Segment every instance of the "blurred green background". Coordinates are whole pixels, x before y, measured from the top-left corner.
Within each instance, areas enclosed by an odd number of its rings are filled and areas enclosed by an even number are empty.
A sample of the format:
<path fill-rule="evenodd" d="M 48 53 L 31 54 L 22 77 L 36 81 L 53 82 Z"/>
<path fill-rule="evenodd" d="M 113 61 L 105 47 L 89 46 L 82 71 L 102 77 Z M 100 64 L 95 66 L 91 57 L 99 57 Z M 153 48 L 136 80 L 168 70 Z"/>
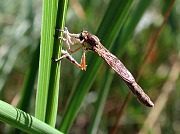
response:
<path fill-rule="evenodd" d="M 180 1 L 176 1 L 172 10 L 169 18 L 157 40 L 156 44 L 151 53 L 140 78 L 138 83 L 142 86 L 146 93 L 152 98 L 153 102 L 158 102 L 155 105 L 154 111 L 141 105 L 133 95 L 131 99 L 123 113 L 121 121 L 118 127 L 118 133 L 135 133 L 140 132 L 144 133 L 142 128 L 144 123 L 152 125 L 151 133 L 180 133 L 179 124 L 180 126 L 180 93 L 179 89 L 180 85 L 179 72 L 180 65 L 179 60 L 180 38 L 179 40 L 180 14 Z M 15 106 L 18 104 L 21 94 L 26 73 L 34 54 L 34 52 L 38 47 L 41 33 L 42 1 L 38 0 L 34 1 L 29 0 L 23 1 L 2 0 L 0 6 L 0 99 Z M 131 72 L 134 76 L 138 76 L 138 71 L 142 64 L 142 60 L 153 38 L 158 31 L 163 21 L 171 1 L 153 0 L 144 13 L 133 35 L 128 41 L 123 48 L 119 50 L 122 54 L 118 57 Z M 78 33 L 83 29 L 95 34 L 101 22 L 109 3 L 109 0 L 78 0 L 80 1 L 70 0 L 67 14 L 66 25 L 71 33 Z M 110 132 L 117 117 L 119 111 L 125 98 L 129 91 L 128 87 L 124 84 L 117 74 L 115 74 L 113 79 L 103 112 L 102 118 L 97 133 L 102 134 Z M 73 133 L 86 133 L 92 115 L 95 110 L 94 105 L 98 97 L 98 89 L 100 88 L 104 74 L 108 65 L 104 62 L 89 92 L 82 103 L 81 108 L 70 131 Z M 63 60 L 61 70 L 60 90 L 57 125 L 59 125 L 61 118 L 62 109 L 64 109 L 67 100 L 72 90 L 73 83 L 78 79 L 78 75 L 81 70 L 66 60 Z M 35 85 L 28 112 L 34 116 L 34 109 L 36 93 L 36 83 Z M 129 17 L 135 10 L 139 10 L 136 7 L 139 1 L 138 0 L 133 3 Z M 81 51 L 72 55 L 80 62 L 82 52 Z M 3 133 L 5 128 L 3 122 L 0 125 L 0 132 Z M 87 59 L 87 65 L 93 63 Z M 38 60 L 34 66 L 38 67 Z M 88 58 L 90 52 L 86 53 Z M 102 42 L 107 43 L 104 39 Z"/>

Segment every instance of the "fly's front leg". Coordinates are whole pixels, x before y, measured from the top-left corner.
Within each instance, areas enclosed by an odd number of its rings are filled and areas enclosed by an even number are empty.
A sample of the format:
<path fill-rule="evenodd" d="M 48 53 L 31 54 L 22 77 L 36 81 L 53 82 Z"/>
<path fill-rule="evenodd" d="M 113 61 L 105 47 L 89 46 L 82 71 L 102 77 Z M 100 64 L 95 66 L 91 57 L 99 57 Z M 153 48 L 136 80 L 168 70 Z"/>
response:
<path fill-rule="evenodd" d="M 86 66 L 85 55 L 85 51 L 83 54 L 84 56 L 82 56 L 81 64 L 78 63 L 67 51 L 63 50 L 60 52 L 63 54 L 60 58 L 54 59 L 52 59 L 53 62 L 57 62 L 61 60 L 66 58 L 67 59 L 74 64 L 80 69 L 82 70 L 86 70 Z"/>
<path fill-rule="evenodd" d="M 83 47 L 82 45 L 74 50 L 71 50 L 71 47 L 69 46 L 77 44 L 81 44 L 80 40 L 78 39 L 79 35 L 80 34 L 73 34 L 69 33 L 68 29 L 67 28 L 66 26 L 64 29 L 64 30 L 56 28 L 57 31 L 62 32 L 64 32 L 62 33 L 66 36 L 65 37 L 61 37 L 53 36 L 56 38 L 64 41 L 67 47 L 69 52 L 73 53 L 77 51 Z"/>

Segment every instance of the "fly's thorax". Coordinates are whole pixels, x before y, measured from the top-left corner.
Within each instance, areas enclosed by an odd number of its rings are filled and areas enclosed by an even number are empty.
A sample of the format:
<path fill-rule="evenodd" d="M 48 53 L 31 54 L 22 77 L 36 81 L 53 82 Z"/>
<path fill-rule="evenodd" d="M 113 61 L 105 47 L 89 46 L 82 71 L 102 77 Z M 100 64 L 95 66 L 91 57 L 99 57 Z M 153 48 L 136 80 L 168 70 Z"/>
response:
<path fill-rule="evenodd" d="M 99 43 L 100 41 L 98 37 L 94 35 L 90 34 L 87 35 L 89 36 L 87 36 L 89 41 L 94 45 L 100 44 Z"/>
<path fill-rule="evenodd" d="M 86 49 L 87 50 L 93 50 L 93 48 L 88 42 L 84 41 L 82 44 Z"/>

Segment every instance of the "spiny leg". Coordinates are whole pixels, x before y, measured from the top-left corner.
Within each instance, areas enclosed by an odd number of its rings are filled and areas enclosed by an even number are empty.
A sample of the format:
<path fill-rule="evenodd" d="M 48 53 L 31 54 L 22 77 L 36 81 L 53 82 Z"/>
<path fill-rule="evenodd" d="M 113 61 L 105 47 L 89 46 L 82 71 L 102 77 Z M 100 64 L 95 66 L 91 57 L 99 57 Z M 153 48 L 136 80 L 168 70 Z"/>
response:
<path fill-rule="evenodd" d="M 56 28 L 54 28 L 58 31 L 63 32 L 63 35 L 64 33 L 66 37 L 65 38 L 63 37 L 53 36 L 56 38 L 64 41 L 67 47 L 69 52 L 73 53 L 77 51 L 83 47 L 82 45 L 81 44 L 81 42 L 77 37 L 80 35 L 78 34 L 73 34 L 69 33 L 68 28 L 67 30 L 66 26 L 64 30 Z M 71 46 L 70 48 L 71 45 L 80 45 L 82 46 L 79 47 L 74 50 L 71 50 Z M 71 40 L 74 39 L 74 41 Z M 75 38 L 72 38 L 73 37 Z"/>
<path fill-rule="evenodd" d="M 65 42 L 69 52 L 73 53 L 77 51 L 83 47 L 84 46 L 80 44 L 82 43 L 81 42 L 78 38 L 79 36 L 79 34 L 73 34 L 69 33 L 68 28 L 67 30 L 66 26 L 64 30 L 60 29 L 58 29 L 56 28 L 57 31 L 64 32 L 62 33 L 66 36 L 65 37 L 61 37 L 53 36 L 56 38 L 63 40 Z M 52 61 L 57 62 L 65 58 L 72 62 L 74 64 L 79 68 L 83 70 L 86 70 L 86 64 L 85 55 L 86 51 L 84 48 L 83 54 L 81 59 L 81 63 L 79 64 L 68 52 L 63 50 L 61 51 L 63 55 L 60 58 L 56 59 L 52 59 Z M 70 46 L 72 45 L 76 45 L 74 44 L 78 44 L 82 46 L 79 47 L 74 50 L 71 50 Z M 74 43 L 73 41 L 72 39 L 74 39 Z"/>
<path fill-rule="evenodd" d="M 69 33 L 71 32 L 69 32 L 67 27 L 63 28 L 65 29 L 61 29 L 55 28 L 55 29 L 60 32 L 64 32 L 62 33 L 66 35 L 65 36 L 70 38 L 73 37 L 77 39 L 78 39 L 79 35 L 80 34 Z"/>
<path fill-rule="evenodd" d="M 73 45 L 74 44 L 76 43 L 74 42 L 71 41 L 72 36 L 73 38 L 76 42 L 80 42 L 81 41 L 77 38 L 79 38 L 79 34 L 68 33 L 70 32 L 68 31 L 67 27 L 65 27 L 64 30 L 56 28 L 54 28 L 58 31 L 63 33 L 66 37 L 65 39 L 68 40 L 68 43 Z M 58 37 L 60 39 L 63 37 Z M 56 36 L 56 38 L 57 38 L 57 37 Z"/>
<path fill-rule="evenodd" d="M 63 50 L 61 51 L 63 55 L 59 58 L 55 59 L 52 59 L 53 62 L 57 62 L 61 60 L 66 58 L 67 59 L 74 64 L 79 68 L 82 70 L 86 70 L 86 66 L 85 55 L 85 50 L 83 53 L 81 61 L 81 64 L 78 63 L 67 51 Z"/>

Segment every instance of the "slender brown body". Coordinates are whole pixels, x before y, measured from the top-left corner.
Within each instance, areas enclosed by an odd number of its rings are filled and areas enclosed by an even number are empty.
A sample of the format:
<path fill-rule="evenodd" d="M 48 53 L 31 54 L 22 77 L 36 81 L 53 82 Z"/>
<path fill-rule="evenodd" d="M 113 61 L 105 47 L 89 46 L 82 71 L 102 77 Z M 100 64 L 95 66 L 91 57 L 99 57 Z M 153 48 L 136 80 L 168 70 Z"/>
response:
<path fill-rule="evenodd" d="M 71 53 L 75 52 L 81 48 L 83 48 L 84 49 L 81 61 L 81 64 L 80 64 L 66 51 L 62 50 L 62 54 L 64 54 L 64 55 L 57 59 L 54 59 L 52 60 L 56 62 L 65 58 L 66 58 L 76 65 L 78 67 L 83 70 L 86 70 L 85 54 L 87 50 L 92 50 L 105 60 L 111 67 L 124 81 L 131 90 L 134 93 L 141 103 L 149 107 L 153 107 L 154 105 L 150 98 L 146 95 L 142 89 L 136 82 L 133 76 L 117 57 L 115 56 L 108 50 L 102 45 L 98 37 L 94 35 L 90 34 L 86 31 L 82 31 L 81 33 L 77 34 L 72 34 L 68 32 L 67 28 L 64 29 L 66 30 L 58 30 L 65 34 L 66 38 L 60 37 L 58 38 L 65 41 L 68 49 Z M 80 45 L 80 47 L 75 50 L 71 50 L 70 47 L 70 45 L 74 45 L 76 42 L 76 45 L 78 41 Z"/>
<path fill-rule="evenodd" d="M 95 35 L 90 34 L 89 35 L 87 31 L 82 31 L 79 37 L 80 40 L 83 41 L 82 45 L 88 49 L 86 50 L 91 50 L 95 52 L 105 60 L 111 67 L 124 81 L 135 95 L 136 95 L 140 102 L 144 104 L 149 107 L 153 107 L 154 105 L 150 98 L 146 95 L 142 89 L 136 82 L 134 78 L 130 72 L 128 70 L 116 56 L 115 56 L 108 50 L 103 46 L 99 40 Z"/>

